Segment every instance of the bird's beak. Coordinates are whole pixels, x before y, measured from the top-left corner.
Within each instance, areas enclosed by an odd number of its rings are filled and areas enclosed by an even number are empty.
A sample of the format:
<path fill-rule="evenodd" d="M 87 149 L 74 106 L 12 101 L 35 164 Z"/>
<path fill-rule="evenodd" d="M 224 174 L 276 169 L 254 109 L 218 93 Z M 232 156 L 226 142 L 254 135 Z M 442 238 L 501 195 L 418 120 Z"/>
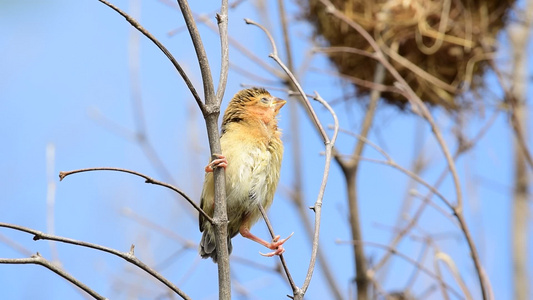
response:
<path fill-rule="evenodd" d="M 285 105 L 286 101 L 282 99 L 275 97 L 272 102 L 272 106 L 274 109 L 276 113 Z"/>

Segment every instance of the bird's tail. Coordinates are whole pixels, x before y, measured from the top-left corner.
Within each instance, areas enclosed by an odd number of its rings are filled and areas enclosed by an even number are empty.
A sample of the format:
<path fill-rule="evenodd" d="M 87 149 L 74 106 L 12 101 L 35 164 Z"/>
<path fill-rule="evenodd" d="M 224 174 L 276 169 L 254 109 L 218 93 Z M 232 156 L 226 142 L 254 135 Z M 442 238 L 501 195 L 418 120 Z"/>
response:
<path fill-rule="evenodd" d="M 199 248 L 199 252 L 200 256 L 204 259 L 211 257 L 213 261 L 213 262 L 217 263 L 217 257 L 215 237 L 213 232 L 209 230 L 205 230 L 203 233 L 202 238 L 200 242 Z M 227 245 L 228 243 L 228 254 L 231 254 L 232 250 L 232 246 L 231 239 L 228 235 Z"/>

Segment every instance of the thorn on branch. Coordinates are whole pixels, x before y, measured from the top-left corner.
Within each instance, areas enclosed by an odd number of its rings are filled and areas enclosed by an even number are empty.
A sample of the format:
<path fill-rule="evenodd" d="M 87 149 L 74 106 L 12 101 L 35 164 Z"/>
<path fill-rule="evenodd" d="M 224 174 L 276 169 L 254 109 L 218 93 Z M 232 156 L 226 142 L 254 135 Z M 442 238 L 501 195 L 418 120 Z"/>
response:
<path fill-rule="evenodd" d="M 218 24 L 222 23 L 227 21 L 227 15 L 222 15 L 218 13 L 216 13 L 216 19 Z"/>
<path fill-rule="evenodd" d="M 133 256 L 134 256 L 134 250 L 135 246 L 133 243 L 130 248 L 129 254 Z"/>
<path fill-rule="evenodd" d="M 308 208 L 314 211 L 312 212 L 317 212 L 315 210 L 315 206 L 311 206 Z"/>
<path fill-rule="evenodd" d="M 147 177 L 149 178 L 146 178 L 145 183 L 152 184 L 156 184 L 156 182 L 151 177 Z"/>

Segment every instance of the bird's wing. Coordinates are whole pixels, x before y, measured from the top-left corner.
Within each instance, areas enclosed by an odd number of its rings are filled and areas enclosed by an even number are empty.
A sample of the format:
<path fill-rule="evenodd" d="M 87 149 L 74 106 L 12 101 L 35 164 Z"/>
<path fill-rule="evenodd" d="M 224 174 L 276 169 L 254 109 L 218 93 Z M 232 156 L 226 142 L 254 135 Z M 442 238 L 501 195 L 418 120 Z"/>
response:
<path fill-rule="evenodd" d="M 212 214 L 213 205 L 214 197 L 214 189 L 213 174 L 214 173 L 210 172 L 205 174 L 204 184 L 201 196 L 200 204 L 200 208 L 208 215 Z M 202 233 L 204 230 L 204 225 L 206 221 L 204 216 L 201 214 L 199 214 L 199 228 Z"/>

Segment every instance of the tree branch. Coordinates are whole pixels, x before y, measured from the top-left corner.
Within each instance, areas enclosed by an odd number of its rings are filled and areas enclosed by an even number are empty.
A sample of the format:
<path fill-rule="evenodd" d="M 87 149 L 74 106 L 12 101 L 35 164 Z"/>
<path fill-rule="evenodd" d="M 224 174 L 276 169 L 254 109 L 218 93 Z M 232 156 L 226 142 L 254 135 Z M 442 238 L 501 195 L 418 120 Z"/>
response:
<path fill-rule="evenodd" d="M 47 234 L 40 231 L 17 225 L 5 223 L 0 223 L 0 227 L 9 228 L 35 235 L 32 240 L 50 240 L 94 249 L 112 254 L 123 259 L 145 271 L 165 285 L 184 299 L 190 299 L 187 295 L 171 282 L 156 271 L 145 264 L 134 255 L 134 246 L 133 244 L 129 252 L 123 252 L 110 248 L 96 244 L 86 242 L 63 237 Z M 67 279 L 72 282 L 68 277 Z M 84 289 L 81 285 L 80 288 Z"/>
<path fill-rule="evenodd" d="M 221 66 L 219 82 L 216 93 L 217 105 L 220 106 L 223 99 L 224 94 L 226 87 L 228 75 L 229 63 L 229 55 L 228 32 L 228 0 L 222 0 L 221 13 L 216 15 L 217 22 L 218 22 L 220 38 L 221 42 Z"/>
<path fill-rule="evenodd" d="M 326 147 L 326 162 L 321 187 L 318 194 L 317 200 L 313 208 L 315 215 L 315 229 L 313 243 L 312 253 L 308 270 L 305 281 L 301 288 L 293 288 L 294 299 L 302 299 L 310 283 L 314 269 L 318 250 L 319 231 L 320 227 L 322 201 L 329 174 L 329 170 L 332 152 L 338 131 L 338 120 L 336 114 L 326 101 L 324 101 L 316 91 L 314 99 L 324 105 L 332 115 L 335 124 L 335 128 L 333 136 L 331 140 L 326 133 L 300 84 L 287 66 L 282 62 L 278 56 L 277 48 L 271 34 L 261 25 L 249 19 L 245 19 L 245 22 L 250 25 L 254 25 L 260 28 L 267 36 L 271 44 L 273 50 L 269 57 L 276 61 L 281 68 L 285 71 L 291 81 L 297 89 L 303 103 L 322 138 Z"/>
<path fill-rule="evenodd" d="M 148 183 L 165 187 L 176 192 L 184 198 L 201 214 L 211 223 L 214 223 L 213 219 L 206 214 L 191 198 L 178 188 L 166 183 L 161 182 L 141 173 L 134 171 L 125 169 L 109 167 L 99 167 L 95 168 L 91 168 L 81 169 L 65 172 L 63 171 L 59 173 L 60 182 L 66 177 L 78 173 L 94 171 L 114 171 L 132 174 L 141 177 L 145 179 L 145 183 Z"/>
<path fill-rule="evenodd" d="M 191 92 L 202 112 L 205 113 L 205 106 L 202 102 L 192 83 L 185 72 L 180 65 L 172 55 L 163 44 L 162 44 L 149 32 L 145 29 L 133 18 L 121 10 L 117 7 L 105 0 L 97 0 L 114 10 L 125 18 L 132 26 L 138 30 L 149 39 L 164 53 L 174 66 L 185 82 L 188 88 Z"/>
<path fill-rule="evenodd" d="M 414 112 L 421 115 L 428 122 L 439 145 L 443 153 L 451 173 L 456 193 L 456 204 L 453 208 L 453 212 L 457 216 L 466 240 L 470 249 L 471 254 L 476 270 L 483 299 L 489 299 L 488 291 L 490 284 L 489 280 L 486 276 L 480 261 L 479 255 L 463 216 L 463 201 L 459 178 L 453 158 L 445 142 L 439 127 L 435 124 L 434 120 L 427 107 L 410 87 L 406 81 L 390 63 L 386 58 L 380 47 L 368 32 L 366 32 L 362 26 L 353 21 L 344 14 L 336 9 L 334 5 L 328 0 L 320 0 L 321 3 L 326 6 L 326 11 L 338 18 L 357 31 L 369 44 L 376 54 L 376 58 L 390 73 L 404 90 L 407 99 L 411 105 Z"/>
<path fill-rule="evenodd" d="M 55 265 L 49 261 L 44 258 L 37 252 L 37 253 L 28 258 L 17 258 L 13 259 L 5 258 L 0 258 L 0 264 L 35 264 L 43 266 L 57 274 L 81 289 L 96 299 L 107 300 L 107 298 L 99 294 L 81 282 L 61 268 Z"/>
<path fill-rule="evenodd" d="M 229 62 L 224 60 L 228 59 L 228 49 L 221 49 L 222 57 L 221 76 L 217 93 L 215 96 L 214 85 L 206 53 L 198 30 L 187 0 L 177 0 L 184 18 L 196 52 L 202 76 L 202 80 L 204 88 L 205 101 L 206 109 L 204 113 L 211 154 L 214 157 L 221 153 L 220 136 L 218 125 L 218 120 L 220 113 L 220 104 L 224 91 L 226 82 L 227 70 Z M 231 299 L 231 284 L 228 245 L 228 238 L 227 226 L 228 222 L 226 206 L 225 175 L 224 168 L 216 168 L 213 173 L 214 177 L 215 202 L 214 206 L 213 223 L 215 231 L 216 250 L 218 263 L 219 295 L 219 299 Z M 219 27 L 221 38 L 221 46 L 227 46 L 227 23 L 222 19 L 227 18 L 228 10 L 227 0 L 222 0 L 221 10 L 219 22 Z"/>
<path fill-rule="evenodd" d="M 205 103 L 208 107 L 216 104 L 215 98 L 213 81 L 211 73 L 207 56 L 202 41 L 187 0 L 178 0 L 179 6 L 187 26 L 188 30 L 195 49 L 202 77 L 202 80 L 204 89 Z M 226 16 L 227 14 L 227 2 L 226 4 Z"/>

